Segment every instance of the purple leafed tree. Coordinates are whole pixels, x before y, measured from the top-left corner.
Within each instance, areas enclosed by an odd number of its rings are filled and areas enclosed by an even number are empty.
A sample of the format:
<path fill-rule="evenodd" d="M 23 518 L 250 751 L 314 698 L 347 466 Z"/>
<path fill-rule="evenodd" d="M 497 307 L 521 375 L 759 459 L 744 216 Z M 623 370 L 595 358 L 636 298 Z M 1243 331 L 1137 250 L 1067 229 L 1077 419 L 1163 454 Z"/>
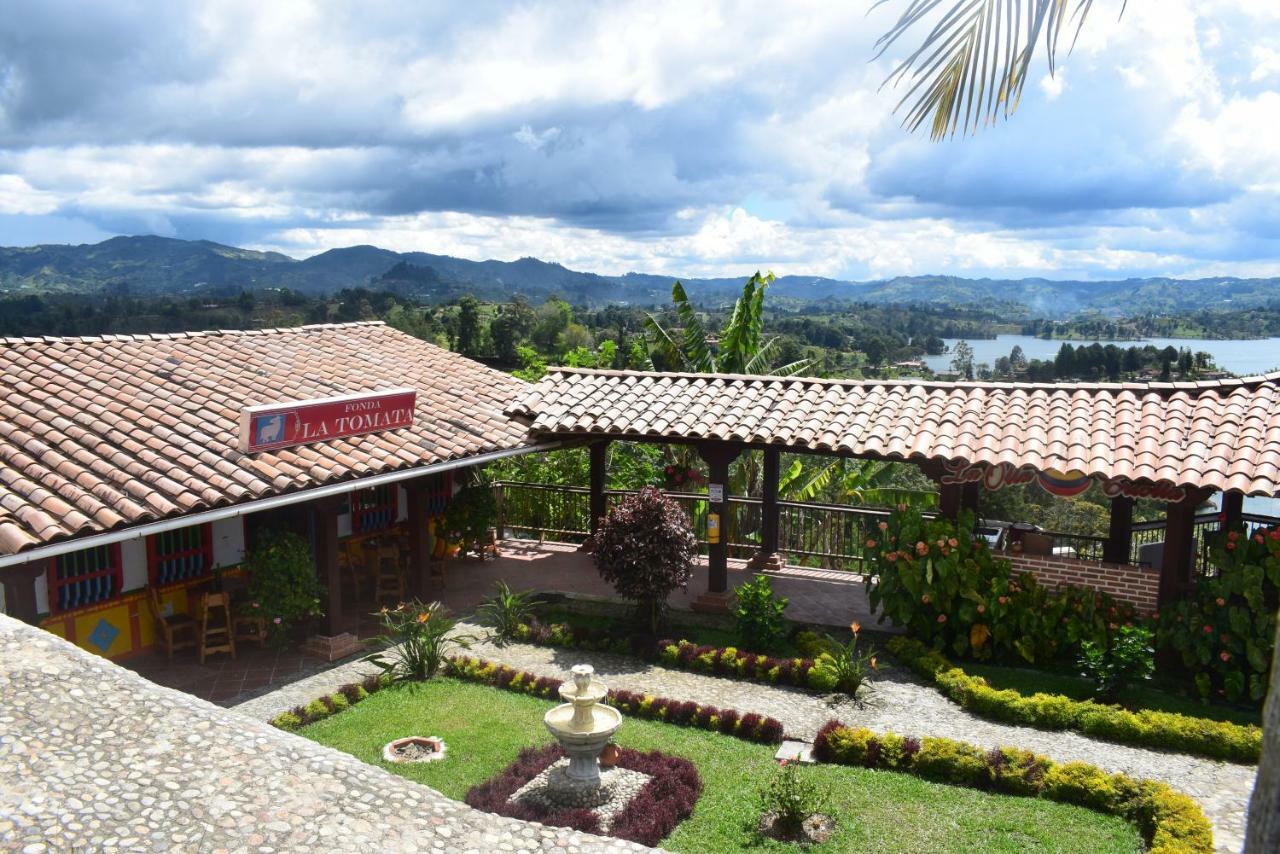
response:
<path fill-rule="evenodd" d="M 647 620 L 651 632 L 656 632 L 661 611 L 670 593 L 678 587 L 686 586 L 692 574 L 693 562 L 697 553 L 697 543 L 687 516 L 677 503 L 665 497 L 656 488 L 646 487 L 623 501 L 606 517 L 595 537 L 593 555 L 599 573 L 622 597 L 635 602 Z"/>

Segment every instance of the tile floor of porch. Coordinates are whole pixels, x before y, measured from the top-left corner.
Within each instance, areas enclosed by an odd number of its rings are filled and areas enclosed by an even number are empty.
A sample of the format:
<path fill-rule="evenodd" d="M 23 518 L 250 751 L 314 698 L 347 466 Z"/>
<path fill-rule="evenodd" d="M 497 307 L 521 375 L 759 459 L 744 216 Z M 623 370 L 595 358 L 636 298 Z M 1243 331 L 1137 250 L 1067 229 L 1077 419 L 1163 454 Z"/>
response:
<path fill-rule="evenodd" d="M 449 562 L 444 590 L 434 587 L 426 595 L 441 601 L 456 614 L 468 614 L 492 591 L 496 581 L 503 580 L 516 589 L 613 599 L 612 588 L 598 576 L 590 557 L 573 544 L 510 539 L 500 542 L 500 556 L 486 560 L 468 559 Z M 237 703 L 351 660 L 328 662 L 295 649 L 263 649 L 250 644 L 240 644 L 235 660 L 224 654 L 212 655 L 201 665 L 193 650 L 179 650 L 171 663 L 162 652 L 148 652 L 120 663 L 152 681 L 228 707 Z M 798 622 L 841 628 L 856 620 L 871 628 L 875 623 L 860 576 L 847 572 L 789 567 L 769 572 L 775 593 L 790 600 L 786 616 Z M 363 639 L 378 635 L 374 603 L 367 601 L 347 604 L 344 614 L 352 629 Z M 699 563 L 687 591 L 676 591 L 669 600 L 673 610 L 691 610 L 694 600 L 707 589 L 707 566 Z M 733 587 L 753 577 L 743 560 L 730 560 L 729 585 Z"/>

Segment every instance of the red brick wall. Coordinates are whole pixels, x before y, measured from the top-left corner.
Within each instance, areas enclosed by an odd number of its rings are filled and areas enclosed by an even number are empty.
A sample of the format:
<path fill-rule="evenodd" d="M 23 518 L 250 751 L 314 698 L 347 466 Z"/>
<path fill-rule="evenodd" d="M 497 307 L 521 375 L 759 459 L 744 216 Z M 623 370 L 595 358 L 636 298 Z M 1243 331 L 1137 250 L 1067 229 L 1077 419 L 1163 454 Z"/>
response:
<path fill-rule="evenodd" d="M 1011 561 L 1015 572 L 1030 572 L 1046 587 L 1055 588 L 1066 585 L 1090 588 L 1105 592 L 1118 599 L 1133 603 L 1142 613 L 1150 613 L 1156 610 L 1159 581 L 1159 571 L 1126 564 L 1112 564 L 1064 557 L 1034 556 L 1010 553 L 1005 556 Z"/>

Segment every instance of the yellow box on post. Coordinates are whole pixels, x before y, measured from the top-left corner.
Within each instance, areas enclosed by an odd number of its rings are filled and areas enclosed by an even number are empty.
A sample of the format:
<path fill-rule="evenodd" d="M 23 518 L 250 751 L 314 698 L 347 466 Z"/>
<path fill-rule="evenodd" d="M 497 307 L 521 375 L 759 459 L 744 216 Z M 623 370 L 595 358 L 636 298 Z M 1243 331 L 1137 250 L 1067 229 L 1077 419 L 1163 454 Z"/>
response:
<path fill-rule="evenodd" d="M 720 541 L 720 515 L 717 513 L 709 513 L 707 517 L 706 528 L 707 540 L 708 544 L 718 544 Z"/>

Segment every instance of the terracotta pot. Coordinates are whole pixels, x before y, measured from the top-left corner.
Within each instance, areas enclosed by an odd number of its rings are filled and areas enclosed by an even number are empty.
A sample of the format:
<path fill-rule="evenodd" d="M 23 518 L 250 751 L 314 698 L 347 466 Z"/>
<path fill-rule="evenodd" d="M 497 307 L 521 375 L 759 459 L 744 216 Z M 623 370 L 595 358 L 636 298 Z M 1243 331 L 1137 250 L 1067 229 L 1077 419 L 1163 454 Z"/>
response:
<path fill-rule="evenodd" d="M 603 749 L 599 757 L 599 762 L 602 768 L 613 768 L 617 763 L 620 757 L 620 750 L 615 744 L 609 743 Z"/>

